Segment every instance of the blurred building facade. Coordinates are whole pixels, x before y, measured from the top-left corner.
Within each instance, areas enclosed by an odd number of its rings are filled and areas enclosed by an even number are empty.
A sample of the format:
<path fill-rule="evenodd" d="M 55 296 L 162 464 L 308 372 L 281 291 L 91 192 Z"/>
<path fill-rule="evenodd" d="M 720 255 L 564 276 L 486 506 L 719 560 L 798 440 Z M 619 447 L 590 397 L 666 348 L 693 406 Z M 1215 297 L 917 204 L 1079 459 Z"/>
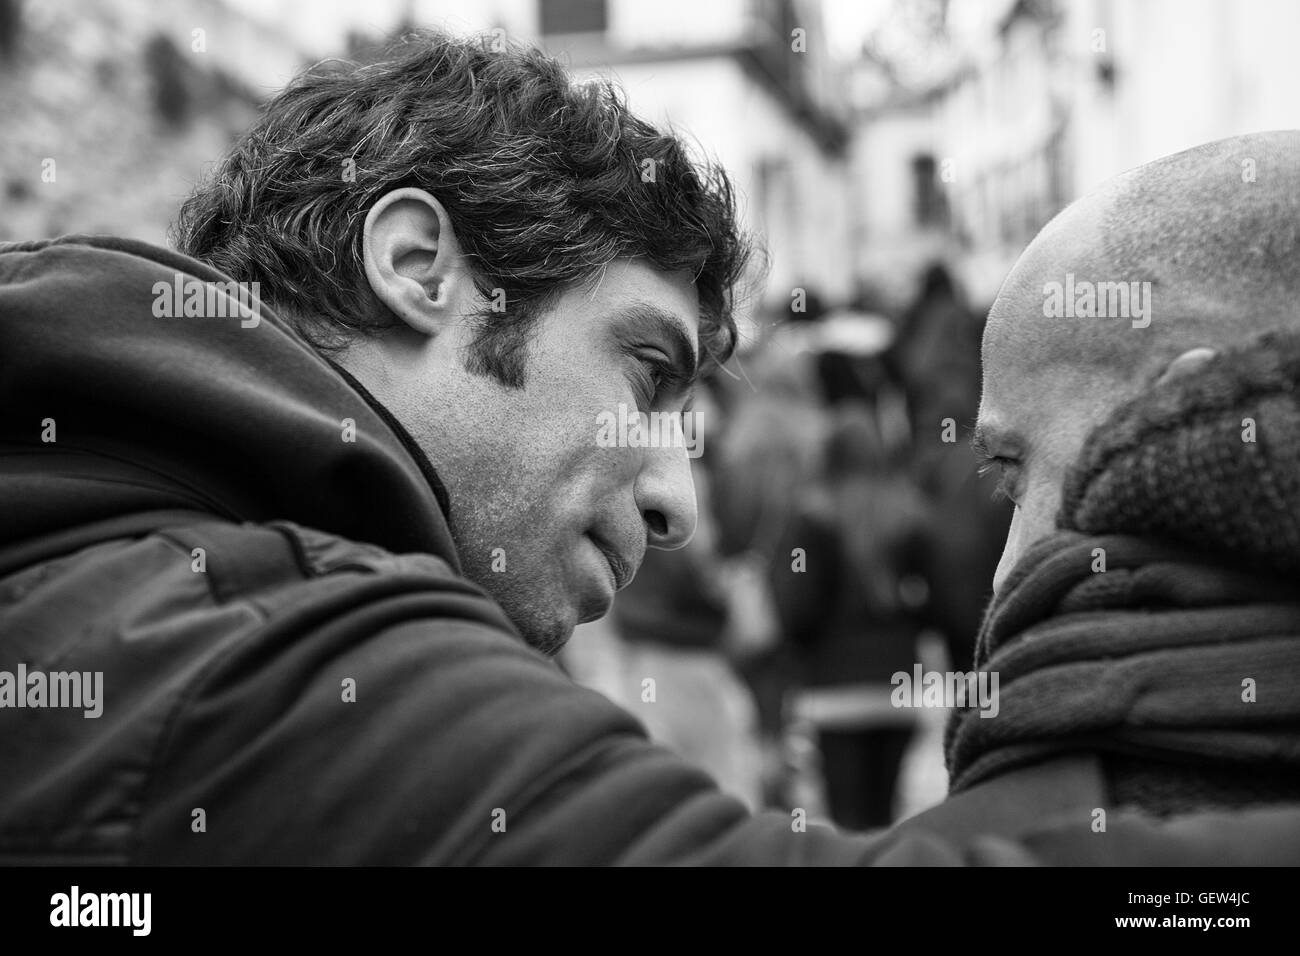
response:
<path fill-rule="evenodd" d="M 1300 34 L 1300 6 L 1289 0 L 1256 0 L 1243 4 L 1201 0 L 913 0 L 894 9 L 934 8 L 944 42 L 922 46 L 928 70 L 921 82 L 898 82 L 894 63 L 881 64 L 870 42 L 856 66 L 853 178 L 862 184 L 855 226 L 862 250 L 861 271 L 877 282 L 941 256 L 955 266 L 975 301 L 987 306 L 1014 260 L 1045 222 L 1068 203 L 1115 174 L 1167 154 L 1238 133 L 1300 126 L 1300 59 L 1292 53 Z"/>
<path fill-rule="evenodd" d="M 178 0 L 168 5 L 121 0 L 85 3 L 74 0 L 0 0 L 0 236 L 0 240 L 47 237 L 69 232 L 111 233 L 161 243 L 177 207 L 207 164 L 223 156 L 233 138 L 253 120 L 259 100 L 281 75 L 291 74 L 304 57 L 289 34 L 251 20 L 221 0 Z"/>

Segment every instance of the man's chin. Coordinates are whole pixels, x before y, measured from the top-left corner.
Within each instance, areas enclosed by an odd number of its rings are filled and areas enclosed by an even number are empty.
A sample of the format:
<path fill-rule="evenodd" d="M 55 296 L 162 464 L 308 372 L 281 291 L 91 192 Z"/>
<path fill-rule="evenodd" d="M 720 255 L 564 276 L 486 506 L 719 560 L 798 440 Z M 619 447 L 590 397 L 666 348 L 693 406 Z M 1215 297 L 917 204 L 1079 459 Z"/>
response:
<path fill-rule="evenodd" d="M 567 596 L 546 604 L 544 608 L 522 609 L 517 618 L 510 608 L 506 608 L 507 614 L 530 646 L 548 656 L 552 656 L 560 651 L 570 639 L 576 626 L 603 619 L 609 612 L 613 602 L 613 594 L 596 596 L 588 596 L 580 602 Z"/>
<path fill-rule="evenodd" d="M 577 610 L 568 601 L 544 602 L 527 602 L 521 605 L 511 599 L 515 595 L 494 595 L 510 620 L 528 645 L 546 656 L 551 657 L 558 653 L 570 639 L 577 624 L 603 615 L 604 611 L 592 618 L 581 618 Z"/>
<path fill-rule="evenodd" d="M 612 606 L 612 601 L 604 601 L 603 606 L 591 611 L 588 611 L 580 616 L 577 621 L 578 624 L 585 624 L 602 619 L 608 614 Z"/>
<path fill-rule="evenodd" d="M 577 622 L 562 625 L 550 622 L 543 626 L 526 628 L 517 624 L 527 644 L 534 649 L 548 657 L 552 657 L 560 651 L 567 644 L 573 633 Z"/>

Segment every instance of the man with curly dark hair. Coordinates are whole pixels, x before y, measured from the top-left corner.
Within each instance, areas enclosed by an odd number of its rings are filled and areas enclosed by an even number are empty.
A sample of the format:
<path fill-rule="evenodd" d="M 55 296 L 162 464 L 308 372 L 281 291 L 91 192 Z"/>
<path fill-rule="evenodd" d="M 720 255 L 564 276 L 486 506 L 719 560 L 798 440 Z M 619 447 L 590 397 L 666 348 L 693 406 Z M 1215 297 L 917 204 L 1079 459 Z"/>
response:
<path fill-rule="evenodd" d="M 608 86 L 575 87 L 554 63 L 534 52 L 426 34 L 371 65 L 315 69 L 284 91 L 181 212 L 177 253 L 122 239 L 77 237 L 0 246 L 0 711 L 0 863 L 796 863 L 1022 861 L 1024 848 L 889 833 L 868 839 L 806 824 L 800 811 L 751 816 L 702 773 L 648 741 L 634 717 L 568 679 L 549 659 L 578 622 L 600 616 L 650 547 L 677 548 L 693 533 L 696 506 L 683 442 L 602 441 L 602 415 L 680 417 L 700 370 L 727 357 L 734 338 L 729 299 L 746 257 L 725 175 L 689 163 L 678 141 L 633 118 Z M 1180 841 L 1134 825 L 1157 846 Z"/>
<path fill-rule="evenodd" d="M 681 141 L 634 116 L 610 83 L 578 84 L 538 50 L 420 32 L 365 63 L 322 63 L 288 85 L 183 206 L 173 232 L 178 253 L 123 239 L 79 237 L 15 244 L 0 251 L 0 389 L 6 409 L 0 503 L 0 679 L 22 673 L 24 711 L 1 709 L 0 857 L 36 860 L 354 862 L 611 859 L 632 853 L 649 828 L 665 834 L 640 846 L 648 858 L 681 853 L 698 813 L 690 794 L 734 824 L 744 812 L 699 774 L 647 745 L 634 719 L 572 683 L 550 661 L 578 623 L 602 616 L 651 548 L 677 549 L 694 533 L 696 509 L 686 442 L 602 441 L 602 415 L 635 422 L 652 415 L 680 426 L 695 380 L 733 351 L 732 294 L 749 258 L 725 172 L 691 159 Z M 43 709 L 26 682 L 57 673 L 88 674 L 82 709 Z M 585 834 L 571 816 L 594 794 L 607 821 Z"/>
<path fill-rule="evenodd" d="M 643 411 L 680 412 L 696 375 L 730 355 L 735 335 L 730 296 L 748 257 L 725 172 L 692 164 L 681 143 L 629 113 L 617 89 L 605 83 L 574 85 L 555 61 L 528 47 L 496 52 L 486 43 L 415 34 L 369 66 L 325 64 L 309 71 L 278 96 L 205 184 L 183 206 L 175 232 L 180 250 L 241 281 L 259 283 L 260 294 L 303 338 L 334 359 L 406 427 L 448 489 L 447 519 L 467 576 L 489 590 L 530 643 L 549 654 L 561 647 L 576 623 L 600 616 L 637 567 L 646 548 L 683 545 L 696 523 L 688 464 L 681 448 L 614 454 L 593 441 L 596 413 L 620 405 Z"/>

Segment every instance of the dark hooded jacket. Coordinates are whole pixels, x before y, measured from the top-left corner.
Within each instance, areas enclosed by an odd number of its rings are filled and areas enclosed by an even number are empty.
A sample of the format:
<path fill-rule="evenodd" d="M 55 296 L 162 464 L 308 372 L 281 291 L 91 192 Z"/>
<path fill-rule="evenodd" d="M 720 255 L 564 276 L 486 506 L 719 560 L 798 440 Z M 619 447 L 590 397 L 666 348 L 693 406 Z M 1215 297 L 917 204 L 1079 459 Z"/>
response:
<path fill-rule="evenodd" d="M 1004 815 L 964 812 L 964 823 L 866 836 L 840 834 L 780 812 L 750 816 L 701 773 L 647 741 L 635 718 L 571 680 L 522 641 L 497 605 L 461 574 L 436 475 L 390 415 L 263 309 L 256 320 L 157 314 L 169 283 L 228 281 L 197 261 L 129 240 L 75 238 L 0 247 L 0 672 L 102 674 L 102 710 L 0 705 L 0 863 L 203 863 L 418 864 L 1058 862 L 1100 850 L 1094 842 L 1075 848 L 1077 821 L 1054 822 L 1041 785 L 1015 770 L 997 778 Z M 1182 822 L 1180 830 L 1134 817 L 1122 849 L 1176 862 L 1232 861 L 1219 844 L 1294 856 L 1300 846 L 1300 812 Z"/>

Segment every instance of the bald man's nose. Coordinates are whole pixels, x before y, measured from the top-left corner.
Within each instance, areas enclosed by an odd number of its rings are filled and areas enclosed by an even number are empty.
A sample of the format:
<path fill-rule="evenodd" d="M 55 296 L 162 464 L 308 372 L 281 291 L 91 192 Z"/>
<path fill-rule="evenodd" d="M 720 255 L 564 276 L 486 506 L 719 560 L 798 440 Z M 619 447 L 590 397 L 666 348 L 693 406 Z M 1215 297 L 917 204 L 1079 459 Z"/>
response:
<path fill-rule="evenodd" d="M 1004 549 L 995 572 L 992 584 L 993 592 L 995 596 L 999 594 L 1008 574 L 1018 558 L 1021 549 L 1020 544 L 1020 537 L 1022 529 L 1021 509 L 1015 507 L 1004 545 Z"/>
<path fill-rule="evenodd" d="M 646 524 L 648 546 L 665 550 L 673 550 L 685 546 L 694 534 L 698 518 L 695 492 L 687 450 L 682 446 L 646 448 L 643 465 L 635 486 L 636 502 Z"/>

